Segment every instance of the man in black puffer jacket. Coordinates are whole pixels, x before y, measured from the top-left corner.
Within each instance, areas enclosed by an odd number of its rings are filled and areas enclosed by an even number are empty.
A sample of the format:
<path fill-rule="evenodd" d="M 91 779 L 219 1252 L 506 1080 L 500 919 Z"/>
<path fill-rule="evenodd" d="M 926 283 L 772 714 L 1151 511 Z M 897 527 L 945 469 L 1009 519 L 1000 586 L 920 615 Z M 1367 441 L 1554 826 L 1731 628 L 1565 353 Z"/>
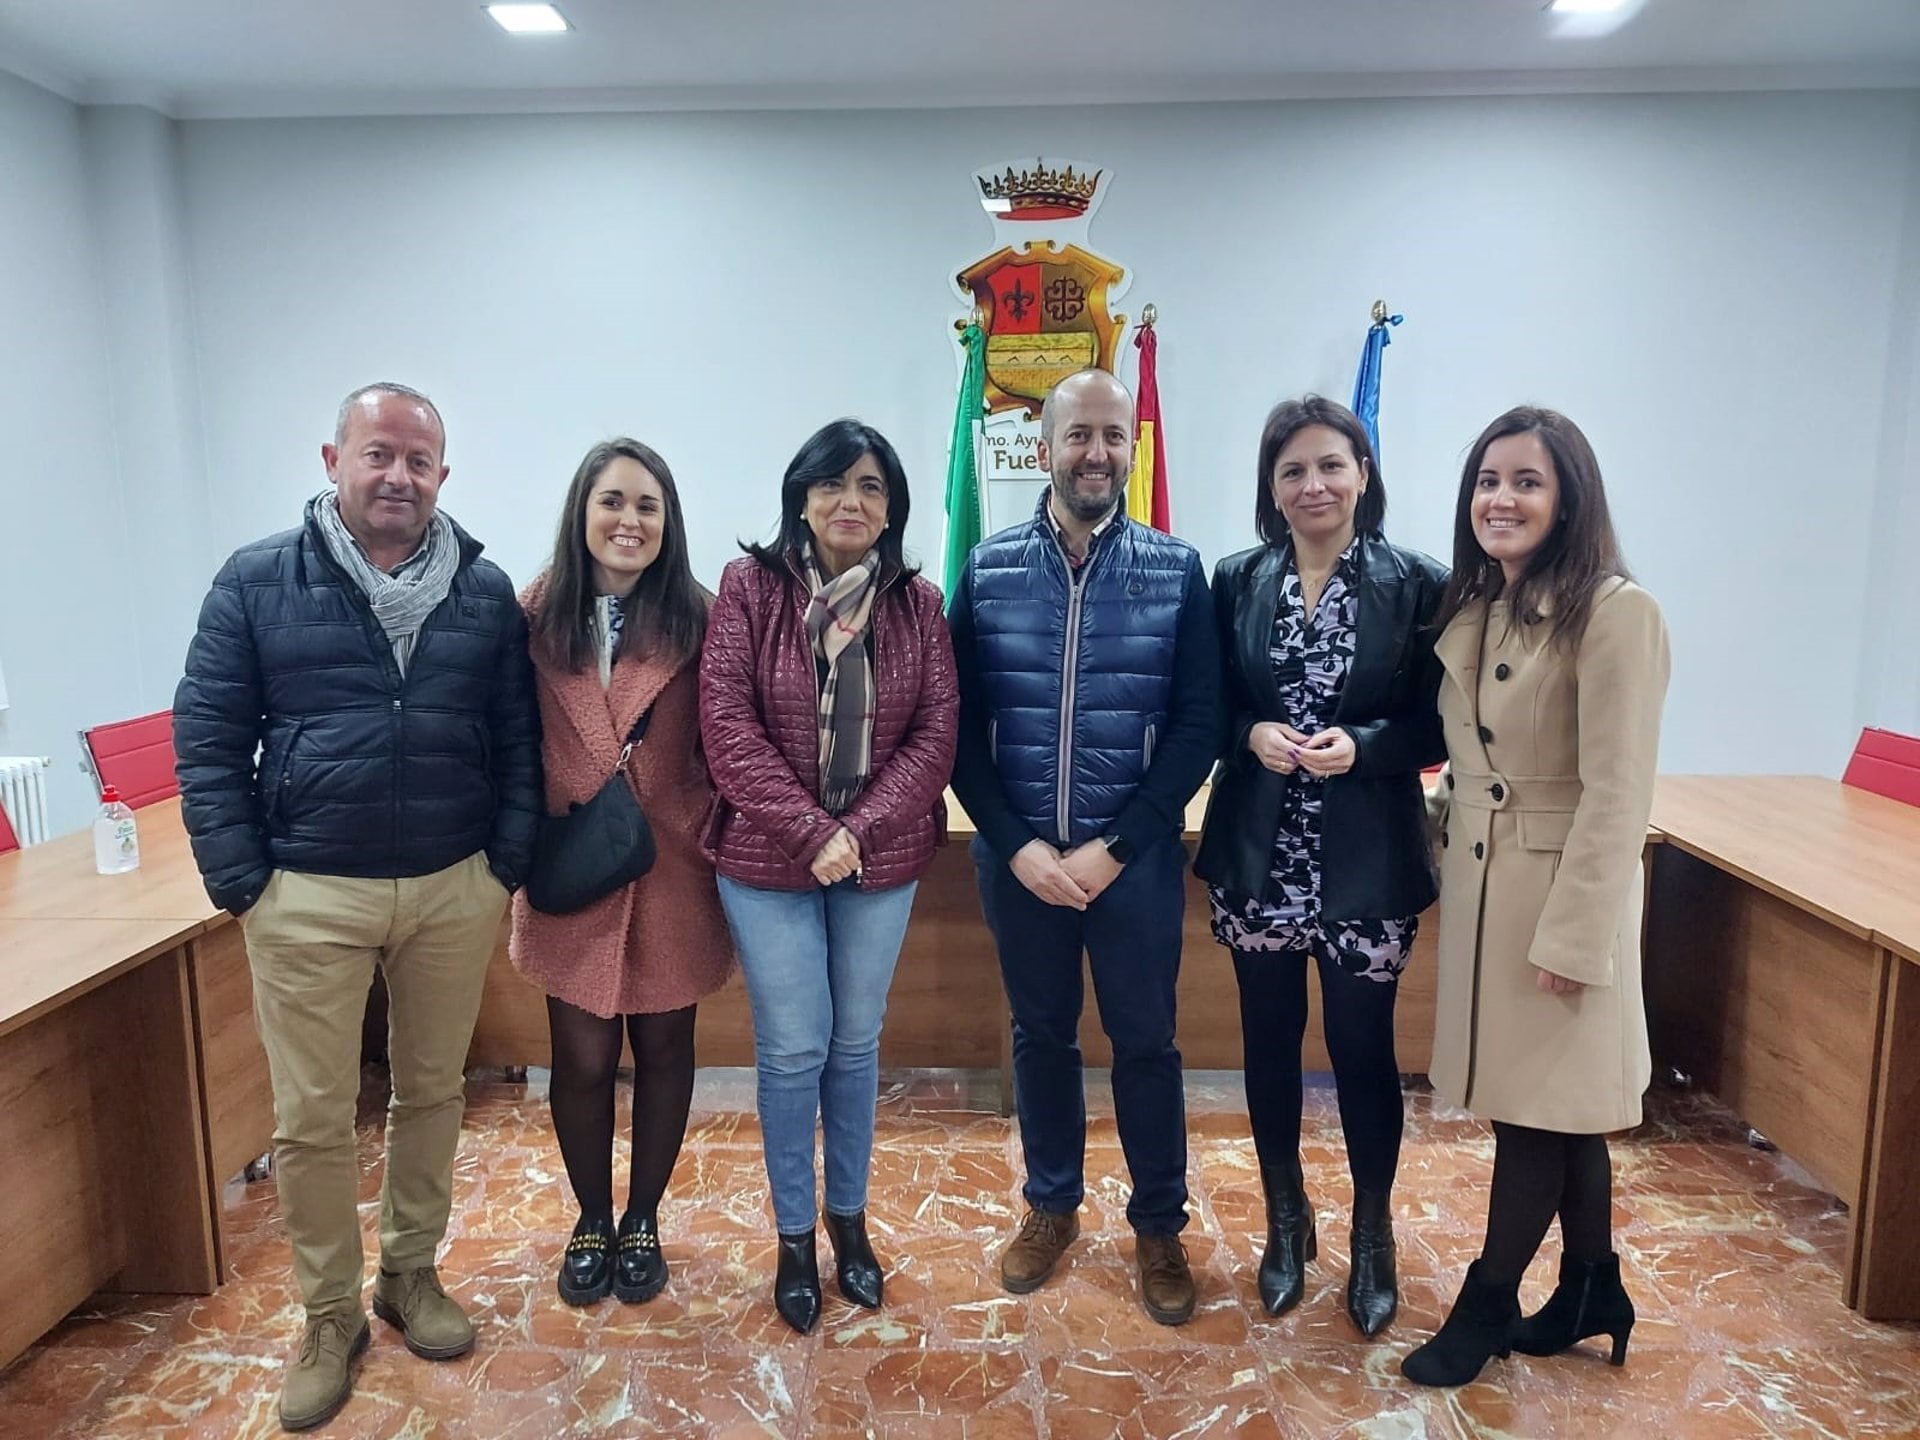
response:
<path fill-rule="evenodd" d="M 174 731 L 184 818 L 209 895 L 242 920 L 275 1097 L 277 1180 L 308 1323 L 283 1385 L 280 1420 L 290 1430 L 321 1424 L 349 1398 L 352 1360 L 367 1344 L 354 1137 L 362 1013 L 376 963 L 389 985 L 392 1092 L 374 1312 L 403 1330 L 408 1348 L 427 1358 L 451 1358 L 472 1348 L 472 1324 L 439 1285 L 434 1261 L 450 1212 L 451 1169 L 464 1107 L 464 1061 L 508 893 L 523 881 L 542 804 L 538 717 L 524 619 L 507 576 L 435 504 L 446 472 L 442 419 L 423 394 L 385 383 L 353 392 L 341 406 L 333 443 L 321 447 L 332 488 L 309 501 L 303 526 L 240 548 L 221 570 L 204 605 L 175 702 Z"/>

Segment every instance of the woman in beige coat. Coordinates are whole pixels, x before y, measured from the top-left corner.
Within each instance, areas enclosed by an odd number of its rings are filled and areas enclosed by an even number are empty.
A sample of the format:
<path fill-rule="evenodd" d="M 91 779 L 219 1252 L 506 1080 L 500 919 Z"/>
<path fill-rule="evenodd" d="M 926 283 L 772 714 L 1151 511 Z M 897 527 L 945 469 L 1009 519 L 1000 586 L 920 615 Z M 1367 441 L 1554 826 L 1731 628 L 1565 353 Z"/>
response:
<path fill-rule="evenodd" d="M 1469 450 L 1457 503 L 1454 572 L 1439 612 L 1440 713 L 1451 764 L 1440 791 L 1441 903 L 1436 1030 L 1430 1074 L 1440 1095 L 1490 1121 L 1497 1141 L 1486 1240 L 1440 1333 L 1405 1359 L 1402 1372 L 1420 1384 L 1457 1385 L 1472 1379 L 1492 1354 L 1553 1354 L 1592 1334 L 1612 1336 L 1612 1364 L 1622 1364 L 1634 1315 L 1611 1243 L 1611 1170 L 1604 1134 L 1638 1125 L 1650 1068 L 1640 971 L 1641 866 L 1670 654 L 1659 606 L 1627 577 L 1610 519 L 1598 464 L 1584 435 L 1564 415 L 1524 406 L 1494 420 Z M 1557 1213 L 1564 1243 L 1559 1286 L 1541 1313 L 1520 1320 L 1517 1286 Z"/>

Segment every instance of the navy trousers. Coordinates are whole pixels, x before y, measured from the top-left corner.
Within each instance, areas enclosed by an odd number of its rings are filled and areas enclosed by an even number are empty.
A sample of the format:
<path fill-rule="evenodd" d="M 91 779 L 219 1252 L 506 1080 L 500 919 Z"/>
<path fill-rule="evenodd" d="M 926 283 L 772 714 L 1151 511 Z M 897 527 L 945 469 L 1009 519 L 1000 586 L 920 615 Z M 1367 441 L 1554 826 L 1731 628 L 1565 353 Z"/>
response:
<path fill-rule="evenodd" d="M 1084 912 L 1046 904 L 1025 888 L 1006 865 L 977 837 L 972 846 L 987 924 L 994 936 L 1013 1019 L 1015 1096 L 1027 1174 L 1023 1195 L 1029 1206 L 1055 1212 L 1073 1211 L 1084 1199 L 1085 1095 L 1078 1032 L 1083 1003 L 1082 953 L 1088 956 L 1101 1023 L 1113 1049 L 1112 1083 L 1118 1132 L 1133 1184 L 1127 1216 L 1137 1233 L 1176 1234 L 1187 1224 L 1186 1131 L 1181 1058 L 1175 1042 L 1176 987 L 1181 951 L 1187 855 L 1180 839 L 1171 836 L 1140 855 Z"/>

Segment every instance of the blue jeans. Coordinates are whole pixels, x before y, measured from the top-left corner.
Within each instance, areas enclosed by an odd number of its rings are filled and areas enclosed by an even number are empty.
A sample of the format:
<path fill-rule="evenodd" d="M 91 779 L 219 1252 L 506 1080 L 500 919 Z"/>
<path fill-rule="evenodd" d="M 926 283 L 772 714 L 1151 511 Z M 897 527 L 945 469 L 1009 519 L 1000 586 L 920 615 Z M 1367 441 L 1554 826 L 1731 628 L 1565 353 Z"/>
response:
<path fill-rule="evenodd" d="M 853 1214 L 866 1206 L 878 1087 L 878 1047 L 887 998 L 917 884 L 864 893 L 851 881 L 800 892 L 759 888 L 719 876 L 719 893 L 742 963 L 753 1018 L 757 1069 L 757 1103 L 776 1226 L 782 1234 L 811 1233 L 817 1220 L 814 1159 L 816 1117 L 823 1133 L 825 1204 L 833 1214 Z"/>
<path fill-rule="evenodd" d="M 1047 904 L 1027 890 L 1007 865 L 977 837 L 972 845 L 985 916 L 996 942 L 1013 1021 L 1015 1097 L 1027 1174 L 1023 1197 L 1033 1208 L 1062 1213 L 1075 1210 L 1084 1198 L 1085 1102 L 1079 1023 L 1083 1005 L 1082 952 L 1088 956 L 1101 1023 L 1113 1047 L 1112 1085 L 1118 1132 L 1133 1185 L 1126 1215 L 1137 1233 L 1176 1234 L 1187 1224 L 1186 1141 L 1182 1063 L 1175 1041 L 1175 991 L 1182 946 L 1186 853 L 1179 839 L 1171 837 L 1145 851 L 1083 912 Z"/>

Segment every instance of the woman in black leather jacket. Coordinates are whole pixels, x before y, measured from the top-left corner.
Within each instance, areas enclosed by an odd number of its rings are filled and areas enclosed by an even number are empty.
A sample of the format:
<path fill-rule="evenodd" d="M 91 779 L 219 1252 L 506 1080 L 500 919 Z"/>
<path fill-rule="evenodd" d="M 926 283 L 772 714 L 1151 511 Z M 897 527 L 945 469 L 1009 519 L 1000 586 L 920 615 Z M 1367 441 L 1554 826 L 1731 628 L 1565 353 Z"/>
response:
<path fill-rule="evenodd" d="M 1363 1335 L 1377 1334 L 1398 1309 L 1390 1197 L 1404 1121 L 1392 1022 L 1397 980 L 1411 952 L 1418 917 L 1437 893 L 1425 828 L 1419 770 L 1446 756 L 1434 701 L 1440 677 L 1431 625 L 1448 573 L 1428 556 L 1391 545 L 1380 534 L 1386 498 L 1367 432 L 1350 410 L 1322 397 L 1285 401 L 1268 416 L 1259 449 L 1256 523 L 1264 544 L 1221 561 L 1213 577 L 1213 594 L 1226 674 L 1228 745 L 1216 772 L 1195 870 L 1209 884 L 1214 936 L 1232 951 L 1240 990 L 1248 1106 L 1266 1199 L 1268 1234 L 1258 1287 L 1268 1314 L 1283 1315 L 1303 1296 L 1305 1263 L 1317 1252 L 1314 1212 L 1304 1190 L 1299 1152 L 1308 959 L 1319 967 L 1324 1025 L 1354 1185 L 1352 1248 L 1345 1306 Z"/>

